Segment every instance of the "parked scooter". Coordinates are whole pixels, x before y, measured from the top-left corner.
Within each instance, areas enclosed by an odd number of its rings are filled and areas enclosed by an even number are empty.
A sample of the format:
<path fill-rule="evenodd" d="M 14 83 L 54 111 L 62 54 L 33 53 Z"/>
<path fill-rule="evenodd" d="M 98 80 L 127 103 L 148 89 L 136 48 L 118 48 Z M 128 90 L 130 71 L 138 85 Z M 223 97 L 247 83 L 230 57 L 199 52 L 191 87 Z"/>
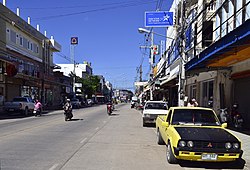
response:
<path fill-rule="evenodd" d="M 113 107 L 111 102 L 110 102 L 108 103 L 107 104 L 107 114 L 110 115 L 112 114 Z"/>
<path fill-rule="evenodd" d="M 233 104 L 231 116 L 232 116 L 232 121 L 233 125 L 235 128 L 239 128 L 239 129 L 243 127 L 243 121 L 244 123 L 242 116 L 238 111 L 238 104 L 236 103 L 234 104 Z"/>
<path fill-rule="evenodd" d="M 33 112 L 34 116 L 39 116 L 37 115 L 41 116 L 42 110 L 42 105 L 40 101 L 38 100 L 36 100 L 35 106 Z"/>
<path fill-rule="evenodd" d="M 65 105 L 63 107 L 64 111 L 65 121 L 71 120 L 73 116 L 72 111 L 72 106 L 70 102 L 70 99 L 67 99 Z"/>

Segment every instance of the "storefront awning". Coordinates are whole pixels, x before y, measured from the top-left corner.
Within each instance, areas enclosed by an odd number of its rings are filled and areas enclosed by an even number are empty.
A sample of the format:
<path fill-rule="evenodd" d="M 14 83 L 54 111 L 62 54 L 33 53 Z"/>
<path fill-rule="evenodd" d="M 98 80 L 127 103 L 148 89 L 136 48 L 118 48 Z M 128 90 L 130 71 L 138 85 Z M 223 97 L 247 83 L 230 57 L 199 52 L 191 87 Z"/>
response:
<path fill-rule="evenodd" d="M 206 67 L 227 67 L 250 58 L 250 46 L 249 48 L 250 40 L 250 20 L 248 20 L 240 26 L 229 33 L 219 40 L 215 42 L 207 48 L 204 50 L 198 55 L 189 61 L 185 66 L 186 71 L 203 68 Z"/>
<path fill-rule="evenodd" d="M 174 79 L 177 78 L 177 77 L 179 73 L 179 69 L 180 71 L 179 67 L 180 69 L 179 65 L 177 66 L 172 70 L 171 70 L 168 78 L 160 83 L 161 86 Z"/>

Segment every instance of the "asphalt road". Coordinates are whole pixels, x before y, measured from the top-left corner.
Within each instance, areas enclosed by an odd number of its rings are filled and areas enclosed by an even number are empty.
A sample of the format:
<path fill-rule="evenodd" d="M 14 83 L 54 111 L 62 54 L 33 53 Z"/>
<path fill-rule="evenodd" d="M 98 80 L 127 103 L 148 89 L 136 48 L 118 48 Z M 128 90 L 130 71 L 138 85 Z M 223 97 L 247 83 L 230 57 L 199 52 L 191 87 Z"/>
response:
<path fill-rule="evenodd" d="M 74 110 L 74 120 L 65 122 L 62 111 L 55 111 L 45 114 L 40 117 L 27 117 L 27 118 L 15 116 L 11 119 L 8 118 L 0 120 L 0 170 L 80 170 L 124 170 L 143 170 L 166 169 L 225 169 L 243 169 L 245 163 L 244 160 L 236 163 L 208 163 L 180 162 L 180 164 L 172 165 L 168 164 L 166 160 L 166 147 L 163 145 L 157 145 L 156 140 L 156 133 L 154 127 L 142 127 L 141 113 L 134 109 L 130 109 L 130 104 L 120 104 L 113 113 L 111 117 L 106 114 L 106 106 L 104 105 Z"/>

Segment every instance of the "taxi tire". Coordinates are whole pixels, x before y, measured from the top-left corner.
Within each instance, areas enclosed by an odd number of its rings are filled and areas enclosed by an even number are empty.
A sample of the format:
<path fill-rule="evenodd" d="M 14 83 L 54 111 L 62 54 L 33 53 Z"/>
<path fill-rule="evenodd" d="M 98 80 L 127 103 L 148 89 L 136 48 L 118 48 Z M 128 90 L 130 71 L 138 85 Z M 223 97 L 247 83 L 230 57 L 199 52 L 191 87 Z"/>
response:
<path fill-rule="evenodd" d="M 166 149 L 166 155 L 168 163 L 172 164 L 176 164 L 178 161 L 176 157 L 174 155 L 172 151 L 172 148 L 170 142 L 169 142 Z"/>
<path fill-rule="evenodd" d="M 159 128 L 157 128 L 157 142 L 159 145 L 163 145 L 164 144 L 164 140 L 162 138 L 161 134 L 159 130 Z"/>

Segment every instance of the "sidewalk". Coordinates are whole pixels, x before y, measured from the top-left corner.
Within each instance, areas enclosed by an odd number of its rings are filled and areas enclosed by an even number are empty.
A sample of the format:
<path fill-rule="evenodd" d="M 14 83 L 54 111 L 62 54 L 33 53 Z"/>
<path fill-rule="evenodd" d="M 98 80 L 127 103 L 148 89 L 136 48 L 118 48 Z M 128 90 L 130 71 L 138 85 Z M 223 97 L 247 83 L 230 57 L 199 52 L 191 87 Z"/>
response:
<path fill-rule="evenodd" d="M 229 130 L 234 134 L 241 140 L 242 144 L 243 155 L 242 158 L 243 159 L 245 160 L 245 165 L 244 169 L 250 170 L 250 136 L 249 134 L 245 134 L 240 132 L 238 132 L 234 130 Z"/>

